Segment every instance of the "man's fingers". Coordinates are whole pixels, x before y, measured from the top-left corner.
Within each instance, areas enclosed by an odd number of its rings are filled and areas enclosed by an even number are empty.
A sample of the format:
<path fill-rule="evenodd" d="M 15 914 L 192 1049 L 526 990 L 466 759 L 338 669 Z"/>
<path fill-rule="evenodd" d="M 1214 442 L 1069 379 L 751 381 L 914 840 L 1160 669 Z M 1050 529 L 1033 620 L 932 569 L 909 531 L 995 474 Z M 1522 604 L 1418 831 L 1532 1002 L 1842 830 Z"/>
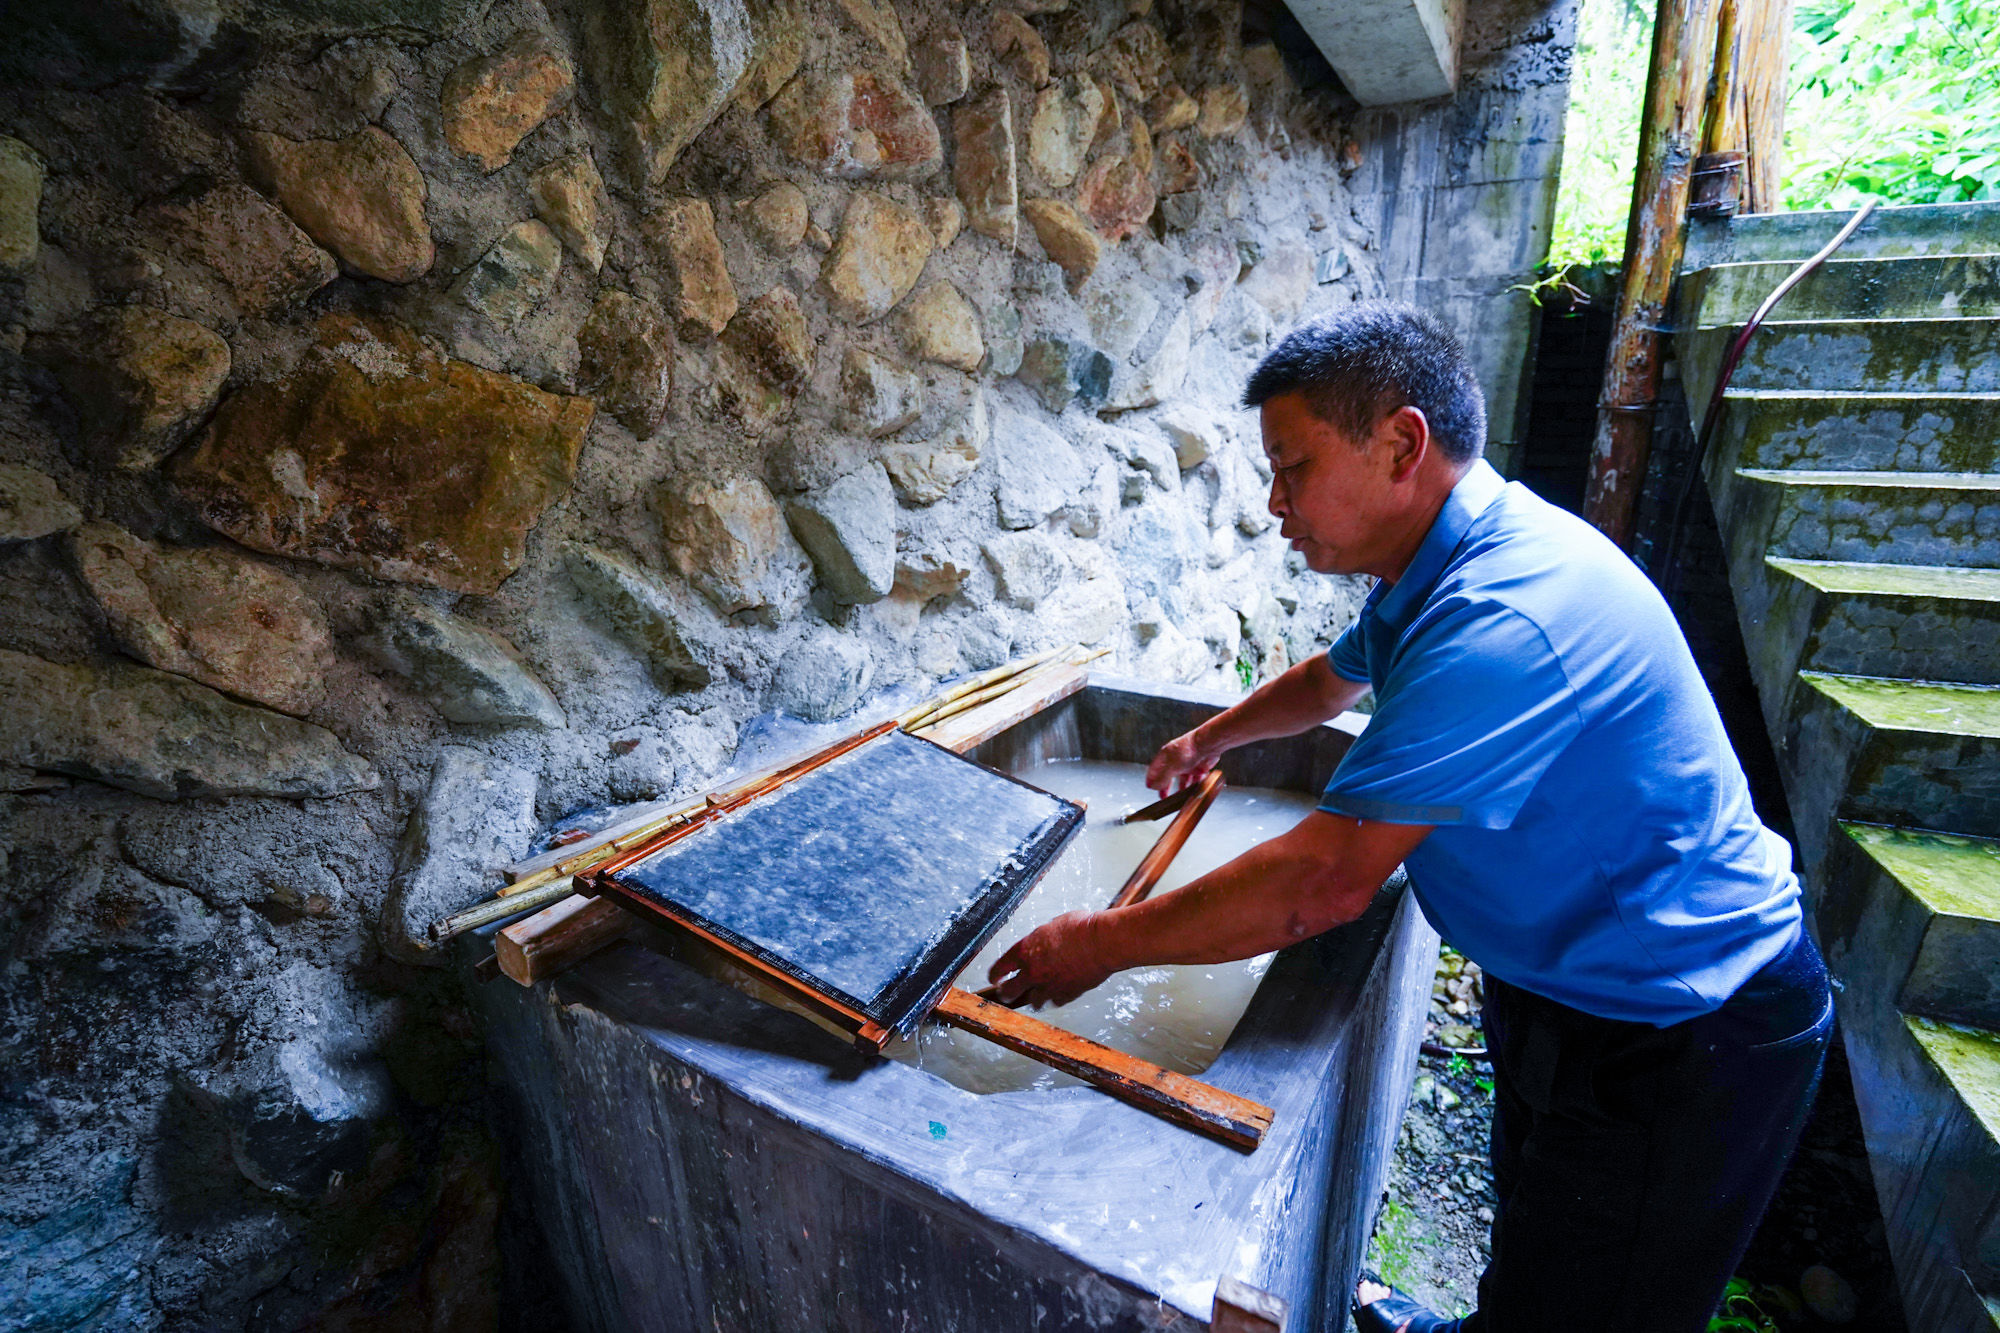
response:
<path fill-rule="evenodd" d="M 1001 982 L 1003 977 L 1020 972 L 1022 965 L 1020 955 L 1022 940 L 1011 946 L 988 968 L 988 982 L 996 984 Z"/>

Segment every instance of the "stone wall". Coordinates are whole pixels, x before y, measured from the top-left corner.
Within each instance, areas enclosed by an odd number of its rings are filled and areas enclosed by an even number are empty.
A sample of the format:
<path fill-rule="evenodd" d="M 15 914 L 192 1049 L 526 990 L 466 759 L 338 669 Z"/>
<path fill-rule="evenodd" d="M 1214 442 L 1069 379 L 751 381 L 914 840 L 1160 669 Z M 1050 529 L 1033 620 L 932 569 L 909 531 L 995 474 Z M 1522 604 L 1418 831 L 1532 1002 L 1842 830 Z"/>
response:
<path fill-rule="evenodd" d="M 547 823 L 578 807 L 687 790 L 727 764 L 746 721 L 771 709 L 830 720 L 888 686 L 916 686 L 1071 639 L 1110 648 L 1113 669 L 1186 682 L 1265 676 L 1325 643 L 1359 605 L 1358 582 L 1300 577 L 1264 508 L 1265 466 L 1239 386 L 1277 333 L 1320 308 L 1453 280 L 1455 250 L 1394 201 L 1465 187 L 1464 161 L 1436 148 L 1454 132 L 1508 145 L 1508 110 L 1559 121 L 1569 0 L 1472 5 L 1462 97 L 1405 115 L 1358 115 L 1282 9 L 1166 0 L 625 0 L 74 2 L 12 28 L 0 68 L 0 909 L 7 1070 L 0 1110 L 0 1327 L 481 1327 L 502 1316 L 499 1239 L 511 1227 L 476 1032 L 422 925 L 481 894 Z M 1528 256 L 1541 224 L 1484 208 L 1484 237 Z M 1510 198 L 1547 191 L 1553 154 L 1506 166 Z M 534 1312 L 528 1262 L 507 1268 L 509 1322 Z M 1468 284 L 1497 281 L 1486 244 L 1466 248 Z"/>

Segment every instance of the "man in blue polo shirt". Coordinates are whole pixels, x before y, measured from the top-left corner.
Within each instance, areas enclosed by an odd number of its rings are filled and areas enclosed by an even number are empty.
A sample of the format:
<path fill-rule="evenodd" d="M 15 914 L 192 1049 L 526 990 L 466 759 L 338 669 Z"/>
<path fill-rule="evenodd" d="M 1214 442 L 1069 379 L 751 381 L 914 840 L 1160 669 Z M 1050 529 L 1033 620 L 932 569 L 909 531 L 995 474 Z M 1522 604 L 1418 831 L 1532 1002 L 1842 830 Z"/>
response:
<path fill-rule="evenodd" d="M 1805 931 L 1789 846 L 1760 824 L 1715 708 L 1667 606 L 1638 569 L 1594 529 L 1501 478 L 1483 461 L 1484 403 L 1461 348 L 1437 320 L 1406 305 L 1356 305 L 1293 331 L 1252 375 L 1244 400 L 1259 409 L 1273 474 L 1270 509 L 1314 572 L 1379 578 L 1358 620 L 1332 646 L 1160 750 L 1147 778 L 1161 792 L 1191 782 L 1238 744 L 1307 730 L 1373 692 L 1376 712 L 1302 825 L 1178 891 L 1117 911 L 1067 914 L 1026 937 L 993 967 L 1004 998 L 1063 1003 L 1126 967 L 1248 958 L 1356 918 L 1399 862 L 1432 924 L 1487 973 L 1486 1033 L 1496 1075 L 1492 1154 L 1498 1206 L 1476 1313 L 1448 1321 L 1389 1289 L 1363 1282 L 1354 1310 L 1363 1332 L 1545 1333 L 1549 1329 L 1692 1332 L 1705 1328 L 1794 1147 L 1815 1089 L 1833 1016 L 1824 969 Z"/>

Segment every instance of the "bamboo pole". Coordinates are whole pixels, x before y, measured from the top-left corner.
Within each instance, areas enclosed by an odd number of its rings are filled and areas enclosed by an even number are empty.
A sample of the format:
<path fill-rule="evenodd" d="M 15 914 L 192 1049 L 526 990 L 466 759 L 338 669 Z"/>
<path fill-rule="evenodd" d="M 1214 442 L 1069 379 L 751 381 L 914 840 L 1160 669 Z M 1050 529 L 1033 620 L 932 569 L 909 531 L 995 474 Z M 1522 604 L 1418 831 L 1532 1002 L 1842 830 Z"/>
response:
<path fill-rule="evenodd" d="M 1073 650 L 1073 646 L 1052 648 L 1022 659 L 982 672 L 932 697 L 898 717 L 898 724 L 907 731 L 925 725 L 938 710 L 970 694 L 1027 672 L 1061 654 Z"/>
<path fill-rule="evenodd" d="M 572 882 L 567 876 L 557 880 L 507 895 L 490 899 L 434 921 L 428 931 L 433 944 L 442 944 L 459 935 L 497 921 L 538 909 L 559 900 L 572 892 Z"/>
<path fill-rule="evenodd" d="M 1077 644 L 1065 649 L 1051 651 L 1062 653 L 1058 659 L 1047 656 L 1034 667 L 1004 681 L 964 695 L 934 709 L 914 726 L 905 726 L 913 733 L 930 729 L 969 710 L 1003 697 L 1018 689 L 1043 681 L 1067 667 L 1084 665 L 1111 651 L 1108 647 L 1088 651 Z"/>
<path fill-rule="evenodd" d="M 1661 380 L 1663 326 L 1684 243 L 1692 162 L 1698 145 L 1707 84 L 1714 65 L 1719 0 L 1659 0 L 1616 322 L 1608 357 L 1583 515 L 1622 548 L 1629 548 L 1633 518 L 1649 454 L 1653 408 Z"/>

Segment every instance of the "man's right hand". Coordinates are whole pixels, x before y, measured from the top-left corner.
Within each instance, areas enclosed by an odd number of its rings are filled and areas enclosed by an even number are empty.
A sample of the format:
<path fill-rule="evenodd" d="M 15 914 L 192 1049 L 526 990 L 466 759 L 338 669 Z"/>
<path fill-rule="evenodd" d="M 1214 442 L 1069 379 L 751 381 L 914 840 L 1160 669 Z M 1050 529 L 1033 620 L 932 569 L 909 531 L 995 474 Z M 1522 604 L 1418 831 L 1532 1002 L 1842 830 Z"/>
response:
<path fill-rule="evenodd" d="M 1165 744 L 1149 764 L 1145 784 L 1164 797 L 1204 776 L 1224 753 L 1249 742 L 1301 733 L 1339 714 L 1368 691 L 1369 686 L 1336 676 L 1325 654 L 1317 652 L 1198 727 Z"/>
<path fill-rule="evenodd" d="M 1169 742 L 1160 749 L 1150 763 L 1146 776 L 1146 785 L 1162 797 L 1199 780 L 1214 766 L 1217 757 L 1204 754 L 1196 739 L 1196 732 L 1190 731 Z"/>

